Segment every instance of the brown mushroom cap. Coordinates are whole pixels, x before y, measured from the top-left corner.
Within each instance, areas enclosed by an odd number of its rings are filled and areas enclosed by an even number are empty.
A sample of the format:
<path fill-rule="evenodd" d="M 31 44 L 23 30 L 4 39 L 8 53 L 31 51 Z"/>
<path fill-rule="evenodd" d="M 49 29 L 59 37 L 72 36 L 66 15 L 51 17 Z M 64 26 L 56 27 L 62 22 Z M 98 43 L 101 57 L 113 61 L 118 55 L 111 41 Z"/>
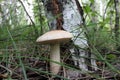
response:
<path fill-rule="evenodd" d="M 39 37 L 36 41 L 37 42 L 44 44 L 51 44 L 63 42 L 69 41 L 72 37 L 72 34 L 66 31 L 62 30 L 52 30 L 54 31 L 50 31 L 46 33 Z"/>

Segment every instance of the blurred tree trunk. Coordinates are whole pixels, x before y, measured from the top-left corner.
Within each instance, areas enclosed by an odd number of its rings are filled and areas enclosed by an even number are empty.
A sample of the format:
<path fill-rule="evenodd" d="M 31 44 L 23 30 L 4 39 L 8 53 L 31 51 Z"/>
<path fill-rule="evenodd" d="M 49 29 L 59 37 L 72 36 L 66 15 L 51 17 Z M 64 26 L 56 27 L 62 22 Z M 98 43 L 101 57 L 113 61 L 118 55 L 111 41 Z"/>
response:
<path fill-rule="evenodd" d="M 85 50 L 86 47 L 87 49 L 87 41 L 84 35 L 84 31 L 82 29 L 82 25 L 84 21 L 83 16 L 83 11 L 80 4 L 79 4 L 78 0 L 43 0 L 43 3 L 45 7 L 45 10 L 48 21 L 48 23 L 50 30 L 54 30 L 56 29 L 61 30 L 65 30 L 70 32 L 74 35 L 73 42 L 75 46 L 70 47 L 69 49 L 71 53 L 73 61 L 74 61 L 74 65 L 78 67 L 83 71 L 88 71 L 88 67 L 86 63 L 85 56 L 86 58 L 88 53 Z M 68 72 L 66 73 L 70 76 L 68 77 L 74 76 L 72 75 L 77 73 L 75 72 L 76 73 L 72 72 Z M 76 76 L 73 78 L 77 77 L 76 78 L 80 75 L 73 75 Z M 78 47 L 75 47 L 76 46 Z"/>
<path fill-rule="evenodd" d="M 119 25 L 120 17 L 120 0 L 114 0 L 115 8 L 115 13 L 116 11 L 115 18 L 115 29 L 114 29 L 116 41 L 118 41 L 119 37 L 119 29 L 120 23 Z M 117 42 L 116 45 L 118 47 L 119 47 Z"/>

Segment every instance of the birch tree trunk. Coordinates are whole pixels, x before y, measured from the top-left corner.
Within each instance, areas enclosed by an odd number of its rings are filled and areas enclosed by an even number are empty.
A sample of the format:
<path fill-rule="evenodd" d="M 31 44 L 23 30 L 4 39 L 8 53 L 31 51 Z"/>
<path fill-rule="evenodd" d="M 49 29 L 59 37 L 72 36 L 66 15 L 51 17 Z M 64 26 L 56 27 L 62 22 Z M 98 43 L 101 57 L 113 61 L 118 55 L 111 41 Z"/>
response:
<path fill-rule="evenodd" d="M 70 49 L 72 56 L 73 62 L 74 60 L 74 65 L 79 67 L 82 71 L 88 71 L 88 66 L 86 65 L 86 61 L 84 57 L 88 57 L 87 56 L 88 53 L 84 50 L 87 46 L 87 41 L 84 35 L 84 33 L 81 27 L 81 26 L 83 22 L 83 12 L 81 7 L 78 1 L 79 0 L 43 0 L 43 4 L 45 7 L 45 11 L 48 21 L 48 23 L 50 30 L 59 29 L 65 30 L 70 32 L 74 35 L 73 42 L 77 47 L 78 45 L 78 48 L 73 47 L 71 48 Z M 68 72 L 69 78 L 71 77 L 69 76 L 73 76 L 74 72 Z M 78 77 L 78 75 L 74 75 L 77 77 Z"/>
<path fill-rule="evenodd" d="M 77 45 L 82 48 L 85 48 L 87 45 L 87 41 L 85 39 L 83 31 L 82 33 L 82 28 L 80 28 L 80 25 L 83 23 L 82 18 L 82 17 L 79 10 L 80 6 L 80 5 L 77 0 L 63 0 L 65 1 L 59 0 L 44 0 L 43 2 L 45 7 L 46 13 L 47 18 L 48 18 L 50 30 L 59 29 L 63 29 L 68 31 L 72 33 L 73 33 L 74 37 L 73 40 L 75 45 Z M 83 65 L 79 65 L 82 70 L 87 70 L 87 66 L 83 63 L 85 62 L 82 57 L 80 60 L 79 59 L 74 57 L 74 59 L 75 59 L 79 60 L 76 62 L 75 61 L 75 65 L 78 65 L 79 63 Z M 78 55 L 81 56 L 79 55 L 84 56 L 85 56 L 86 52 L 85 54 L 84 50 L 81 49 L 80 52 L 82 52 Z M 71 49 L 72 54 L 75 51 Z M 82 37 L 80 38 L 78 38 L 78 37 L 79 34 L 79 37 Z M 75 55 L 74 53 L 73 55 Z M 84 68 L 83 66 L 84 64 Z"/>

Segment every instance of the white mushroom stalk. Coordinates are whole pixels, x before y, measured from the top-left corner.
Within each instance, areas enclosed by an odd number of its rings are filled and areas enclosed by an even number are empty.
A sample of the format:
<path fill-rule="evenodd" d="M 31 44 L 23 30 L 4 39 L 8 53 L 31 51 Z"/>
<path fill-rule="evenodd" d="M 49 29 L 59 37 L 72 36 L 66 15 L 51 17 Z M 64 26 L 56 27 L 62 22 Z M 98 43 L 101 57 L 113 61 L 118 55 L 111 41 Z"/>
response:
<path fill-rule="evenodd" d="M 53 44 L 49 46 L 51 47 L 50 58 L 51 60 L 56 62 L 59 63 L 60 63 L 60 45 L 58 44 Z M 57 74 L 59 72 L 60 68 L 60 64 L 57 64 L 53 62 L 50 62 L 50 70 L 52 73 Z"/>
<path fill-rule="evenodd" d="M 51 59 L 50 64 L 50 72 L 54 74 L 58 74 L 59 71 L 61 66 L 59 63 L 60 63 L 60 43 L 63 43 L 68 41 L 72 38 L 72 34 L 66 31 L 62 30 L 52 30 L 54 31 L 50 31 L 44 34 L 37 39 L 37 43 L 38 42 L 42 44 L 50 44 L 50 49 L 51 47 L 50 52 L 50 61 Z"/>

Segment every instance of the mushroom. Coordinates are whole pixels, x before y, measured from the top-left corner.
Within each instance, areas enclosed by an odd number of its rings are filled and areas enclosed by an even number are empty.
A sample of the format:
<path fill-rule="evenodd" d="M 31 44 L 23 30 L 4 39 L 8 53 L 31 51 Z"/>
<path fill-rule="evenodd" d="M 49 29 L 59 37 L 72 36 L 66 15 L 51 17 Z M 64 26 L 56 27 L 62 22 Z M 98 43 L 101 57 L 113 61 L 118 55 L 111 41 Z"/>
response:
<path fill-rule="evenodd" d="M 50 44 L 50 60 L 53 62 L 50 62 L 50 72 L 52 72 L 54 74 L 58 74 L 59 71 L 61 66 L 59 66 L 61 65 L 57 63 L 60 63 L 60 44 L 61 42 L 65 42 L 69 41 L 72 37 L 72 34 L 66 31 L 62 30 L 52 30 L 54 31 L 50 31 L 44 34 L 37 39 L 36 42 L 38 42 L 42 44 Z"/>

